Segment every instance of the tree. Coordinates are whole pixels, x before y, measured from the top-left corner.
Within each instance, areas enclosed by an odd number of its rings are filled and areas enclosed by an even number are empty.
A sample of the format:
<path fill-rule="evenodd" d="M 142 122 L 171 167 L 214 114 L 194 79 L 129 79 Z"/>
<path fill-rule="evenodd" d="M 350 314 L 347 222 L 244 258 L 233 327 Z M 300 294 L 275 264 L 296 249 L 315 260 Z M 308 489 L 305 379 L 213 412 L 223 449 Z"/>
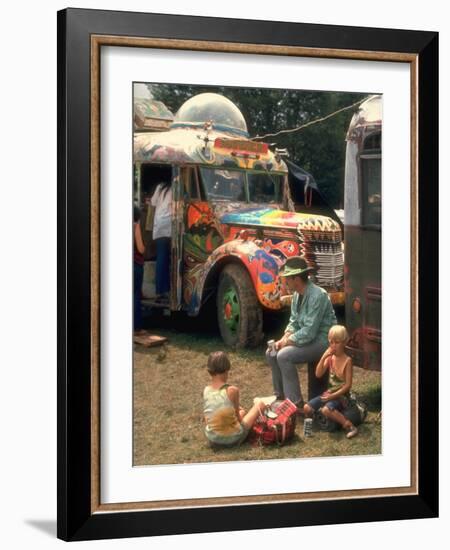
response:
<path fill-rule="evenodd" d="M 218 93 L 227 97 L 239 108 L 245 118 L 250 136 L 254 137 L 298 127 L 310 121 L 318 119 L 363 99 L 367 94 L 354 93 L 229 87 L 216 86 L 159 84 L 149 84 L 148 88 L 155 99 L 163 102 L 174 114 L 188 98 L 198 94 L 207 92 Z M 267 138 L 263 140 L 278 147 L 288 149 L 291 160 L 312 174 L 316 180 L 322 192 L 332 207 L 339 208 L 343 206 L 343 189 L 345 160 L 346 132 L 351 118 L 357 107 L 340 113 L 328 119 L 298 131 Z"/>

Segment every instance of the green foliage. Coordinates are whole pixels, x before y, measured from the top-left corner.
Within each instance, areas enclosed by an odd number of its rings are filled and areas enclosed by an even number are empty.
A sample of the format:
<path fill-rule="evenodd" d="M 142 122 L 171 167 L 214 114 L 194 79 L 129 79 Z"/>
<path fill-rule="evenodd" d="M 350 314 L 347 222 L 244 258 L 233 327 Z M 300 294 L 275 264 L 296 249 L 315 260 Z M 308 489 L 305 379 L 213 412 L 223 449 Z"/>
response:
<path fill-rule="evenodd" d="M 180 106 L 189 98 L 200 93 L 209 92 L 222 94 L 238 106 L 246 120 L 250 136 L 253 137 L 297 127 L 311 121 L 325 116 L 362 99 L 368 94 L 353 93 L 249 88 L 237 88 L 216 86 L 159 84 L 149 84 L 148 88 L 155 99 L 162 101 L 175 114 Z M 343 207 L 345 152 L 345 141 L 346 131 L 351 118 L 357 107 L 355 107 L 323 121 L 296 132 L 267 138 L 263 141 L 288 149 L 292 161 L 302 167 L 314 176 L 322 192 L 332 207 L 337 208 Z"/>

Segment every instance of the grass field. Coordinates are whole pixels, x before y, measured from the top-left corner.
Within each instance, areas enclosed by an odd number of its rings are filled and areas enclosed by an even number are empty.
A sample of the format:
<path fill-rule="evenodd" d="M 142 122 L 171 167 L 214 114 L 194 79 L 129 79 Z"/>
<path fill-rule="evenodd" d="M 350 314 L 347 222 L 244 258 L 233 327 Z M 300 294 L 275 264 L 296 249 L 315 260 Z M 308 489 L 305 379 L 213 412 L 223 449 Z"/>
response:
<path fill-rule="evenodd" d="M 381 404 L 381 374 L 354 367 L 354 388 L 369 407 L 368 416 L 357 437 L 348 441 L 342 432 L 331 433 L 314 431 L 312 437 L 303 440 L 303 421 L 298 422 L 294 439 L 286 446 L 254 447 L 246 443 L 237 448 L 214 450 L 207 445 L 203 432 L 202 391 L 210 379 L 205 367 L 209 352 L 224 349 L 223 344 L 213 324 L 205 325 L 193 319 L 159 318 L 148 321 L 148 328 L 152 332 L 169 337 L 169 342 L 162 348 L 145 348 L 134 346 L 134 465 L 167 464 L 290 458 L 308 457 L 377 454 L 381 453 L 381 425 L 379 420 Z M 250 407 L 255 396 L 270 395 L 272 391 L 270 367 L 265 362 L 265 344 L 254 350 L 228 351 L 232 366 L 229 381 L 240 387 L 242 404 L 246 408 Z M 299 369 L 301 383 L 306 395 L 306 366 Z M 278 321 L 276 326 L 271 328 L 266 337 L 279 336 L 278 326 L 285 326 Z"/>

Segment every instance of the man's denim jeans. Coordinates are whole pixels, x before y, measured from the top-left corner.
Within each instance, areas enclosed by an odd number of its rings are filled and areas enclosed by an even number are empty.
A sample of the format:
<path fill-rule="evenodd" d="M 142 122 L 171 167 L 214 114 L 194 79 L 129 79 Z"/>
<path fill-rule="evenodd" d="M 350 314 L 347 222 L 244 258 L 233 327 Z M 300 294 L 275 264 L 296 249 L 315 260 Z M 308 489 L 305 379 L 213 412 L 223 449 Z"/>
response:
<path fill-rule="evenodd" d="M 296 404 L 303 401 L 297 369 L 297 364 L 301 363 L 318 362 L 327 348 L 327 344 L 322 342 L 315 341 L 311 343 L 300 346 L 287 346 L 278 351 L 276 356 L 271 356 L 267 350 L 266 355 L 267 360 L 272 369 L 272 377 L 274 393 L 289 399 Z"/>

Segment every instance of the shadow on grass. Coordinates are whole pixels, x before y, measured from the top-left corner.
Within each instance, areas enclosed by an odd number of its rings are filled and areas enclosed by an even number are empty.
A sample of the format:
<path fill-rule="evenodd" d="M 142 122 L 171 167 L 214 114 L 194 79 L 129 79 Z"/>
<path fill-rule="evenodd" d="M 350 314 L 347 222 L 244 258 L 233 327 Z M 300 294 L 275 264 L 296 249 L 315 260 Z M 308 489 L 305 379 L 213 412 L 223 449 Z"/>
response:
<path fill-rule="evenodd" d="M 237 457 L 237 460 L 253 460 L 263 458 L 260 456 L 255 456 L 255 453 L 263 453 L 265 459 L 276 458 L 292 458 L 291 453 L 301 444 L 305 442 L 296 432 L 291 439 L 287 441 L 282 445 L 273 444 L 269 445 L 264 445 L 258 442 L 251 442 L 247 440 L 238 447 L 211 447 L 207 444 L 212 454 L 216 457 L 223 457 L 224 460 L 228 460 L 228 457 Z M 279 456 L 280 452 L 285 454 L 286 456 Z M 246 455 L 242 454 L 246 452 L 248 453 Z"/>
<path fill-rule="evenodd" d="M 330 432 L 324 432 L 333 440 L 337 442 L 342 441 L 346 439 L 346 432 L 342 429 L 339 428 L 334 431 Z M 358 426 L 358 435 L 366 436 L 370 436 L 373 432 L 373 428 L 368 422 L 364 422 Z"/>
<path fill-rule="evenodd" d="M 289 311 L 285 310 L 277 313 L 264 312 L 264 338 L 260 345 L 251 349 L 235 349 L 227 348 L 220 335 L 215 312 L 211 307 L 203 309 L 197 317 L 189 317 L 185 312 L 172 312 L 169 316 L 165 316 L 161 310 L 148 310 L 144 318 L 144 328 L 168 337 L 173 343 L 182 348 L 202 351 L 216 349 L 223 349 L 229 352 L 234 352 L 245 358 L 258 356 L 264 357 L 267 340 L 280 338 L 289 319 Z"/>
<path fill-rule="evenodd" d="M 369 411 L 380 411 L 382 399 L 381 400 L 382 393 L 381 389 L 381 385 L 377 384 L 372 386 L 367 387 L 361 394 L 361 398 L 367 405 Z"/>

